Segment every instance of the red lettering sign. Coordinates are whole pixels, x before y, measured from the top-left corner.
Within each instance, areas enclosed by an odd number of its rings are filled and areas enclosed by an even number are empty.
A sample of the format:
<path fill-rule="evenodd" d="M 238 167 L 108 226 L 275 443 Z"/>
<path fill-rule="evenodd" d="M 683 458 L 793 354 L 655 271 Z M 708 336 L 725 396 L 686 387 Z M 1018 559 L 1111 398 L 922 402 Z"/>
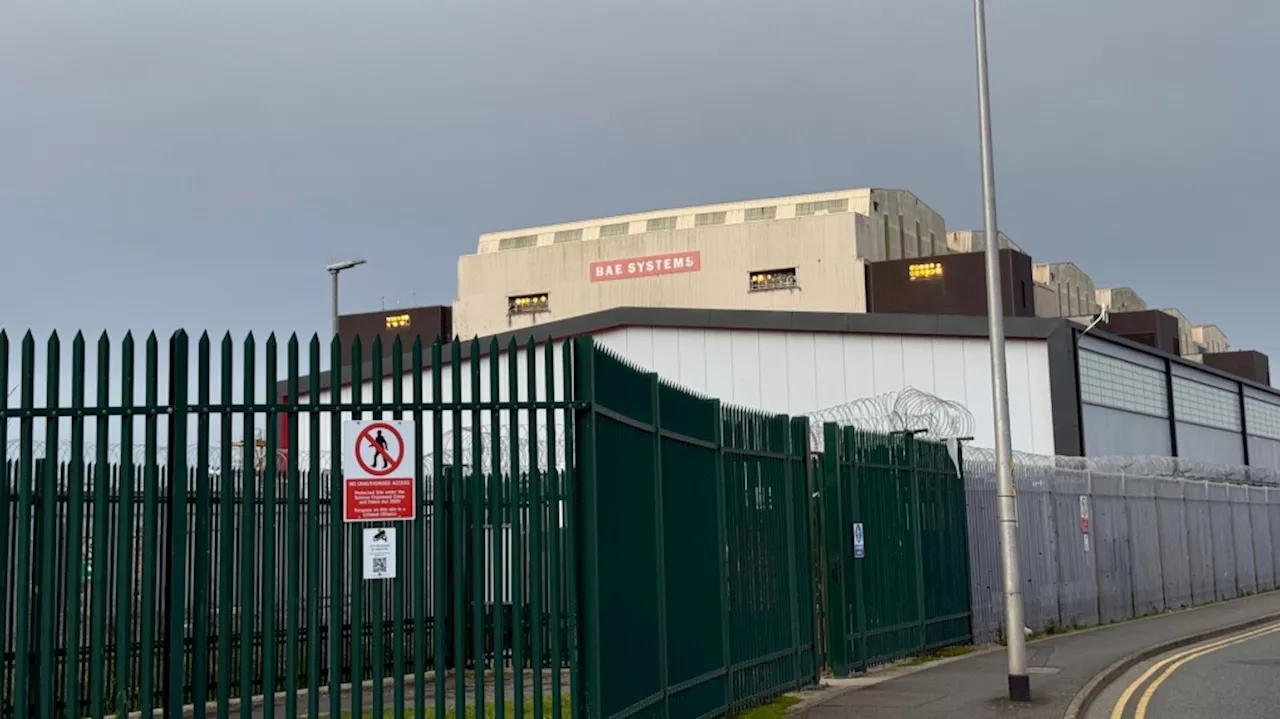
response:
<path fill-rule="evenodd" d="M 591 282 L 630 279 L 652 276 L 701 271 L 700 251 L 685 252 L 594 262 L 589 266 L 589 278 Z"/>

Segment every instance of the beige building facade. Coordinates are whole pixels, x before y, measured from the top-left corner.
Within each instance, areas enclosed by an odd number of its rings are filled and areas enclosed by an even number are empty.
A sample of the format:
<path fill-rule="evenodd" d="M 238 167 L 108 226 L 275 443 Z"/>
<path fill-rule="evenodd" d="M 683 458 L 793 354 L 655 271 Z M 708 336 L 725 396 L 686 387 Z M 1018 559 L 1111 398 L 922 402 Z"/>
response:
<path fill-rule="evenodd" d="M 1143 311 L 1148 309 L 1147 303 L 1132 289 L 1127 287 L 1097 289 L 1095 297 L 1098 305 L 1108 307 L 1110 312 L 1124 312 Z"/>
<path fill-rule="evenodd" d="M 1052 301 L 1047 293 L 1037 290 L 1036 315 L 1050 317 L 1072 317 L 1095 314 L 1098 309 L 1095 286 L 1092 280 L 1086 273 L 1073 263 L 1067 262 L 1039 263 L 1032 265 L 1033 281 L 1052 292 Z"/>
<path fill-rule="evenodd" d="M 1192 326 L 1191 331 L 1192 340 L 1198 345 L 1201 353 L 1216 353 L 1229 351 L 1230 347 L 1226 334 L 1217 326 L 1212 324 Z"/>
<path fill-rule="evenodd" d="M 985 251 L 986 247 L 985 236 L 985 230 L 960 230 L 947 232 L 947 244 L 950 251 L 957 253 L 980 252 Z M 1024 249 L 1012 241 L 1004 232 L 998 232 L 999 242 L 998 246 L 1000 250 L 1011 249 L 1027 255 Z"/>
<path fill-rule="evenodd" d="M 454 304 L 454 330 L 463 338 L 536 327 L 547 322 L 623 306 L 865 312 L 865 261 L 931 256 L 949 252 L 943 218 L 908 191 L 862 189 L 657 211 L 481 235 L 477 253 L 459 258 L 458 296 Z"/>

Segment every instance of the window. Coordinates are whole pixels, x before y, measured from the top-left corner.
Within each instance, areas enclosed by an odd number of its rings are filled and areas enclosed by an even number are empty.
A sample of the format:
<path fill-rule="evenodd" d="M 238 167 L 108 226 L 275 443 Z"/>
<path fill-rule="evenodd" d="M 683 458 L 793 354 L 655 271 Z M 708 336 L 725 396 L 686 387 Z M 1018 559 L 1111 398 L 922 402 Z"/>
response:
<path fill-rule="evenodd" d="M 931 249 L 931 253 L 941 254 L 941 251 L 937 244 L 936 239 L 935 233 L 931 231 L 929 234 L 929 244 Z"/>
<path fill-rule="evenodd" d="M 1205 385 L 1176 375 L 1173 379 L 1173 393 L 1175 417 L 1181 421 L 1237 432 L 1241 430 L 1239 399 L 1236 393 L 1221 388 Z"/>
<path fill-rule="evenodd" d="M 1079 354 L 1079 367 L 1081 398 L 1085 403 L 1114 408 L 1157 417 L 1168 417 L 1168 400 L 1163 372 L 1091 351 L 1081 350 Z"/>
<path fill-rule="evenodd" d="M 695 217 L 695 226 L 699 227 L 717 225 L 725 225 L 727 212 L 723 211 L 711 212 L 697 214 Z"/>
<path fill-rule="evenodd" d="M 749 287 L 751 292 L 790 289 L 797 287 L 795 267 L 753 272 L 749 274 Z"/>
<path fill-rule="evenodd" d="M 411 323 L 411 319 L 409 314 L 400 314 L 396 315 L 390 315 L 385 317 L 385 325 L 387 329 L 397 329 L 410 327 Z"/>
<path fill-rule="evenodd" d="M 530 314 L 541 312 L 548 311 L 548 297 L 547 293 L 541 293 L 532 295 L 513 296 L 508 298 L 508 311 L 510 315 L 523 314 Z"/>
<path fill-rule="evenodd" d="M 1027 292 L 1027 283 L 1024 281 L 1020 281 L 1021 307 L 1025 308 L 1029 308 Z"/>
<path fill-rule="evenodd" d="M 524 236 L 504 238 L 499 241 L 499 251 L 526 248 L 537 245 L 537 235 L 526 235 Z"/>
<path fill-rule="evenodd" d="M 907 245 L 905 239 L 905 223 L 903 215 L 899 214 L 898 217 L 898 241 L 900 255 L 902 258 L 906 258 Z"/>
<path fill-rule="evenodd" d="M 821 213 L 839 213 L 848 211 L 848 199 L 841 199 L 839 200 L 834 200 L 800 203 L 796 205 L 795 213 L 796 217 L 810 216 Z"/>
<path fill-rule="evenodd" d="M 1280 440 L 1280 406 L 1259 400 L 1252 397 L 1246 397 L 1244 401 L 1246 422 L 1250 435 Z"/>
<path fill-rule="evenodd" d="M 921 224 L 917 221 L 915 224 L 915 240 L 917 255 L 922 257 L 931 253 L 931 247 L 929 252 L 923 250 L 922 246 L 922 239 Z"/>
<path fill-rule="evenodd" d="M 744 217 L 745 221 L 749 222 L 771 220 L 775 219 L 777 210 L 776 206 L 767 206 L 769 207 L 748 208 L 745 212 Z"/>
<path fill-rule="evenodd" d="M 623 222 L 602 226 L 600 229 L 600 238 L 606 237 L 623 236 L 629 234 L 630 222 Z"/>
<path fill-rule="evenodd" d="M 656 218 L 647 220 L 646 231 L 650 232 L 666 230 L 672 230 L 676 228 L 677 217 L 673 217 Z"/>
<path fill-rule="evenodd" d="M 577 242 L 582 240 L 583 236 L 583 229 L 575 229 L 573 230 L 567 230 L 557 231 L 554 236 L 554 243 Z"/>
<path fill-rule="evenodd" d="M 913 281 L 939 278 L 943 276 L 943 265 L 939 262 L 932 262 L 928 263 L 922 263 L 912 264 L 908 266 L 909 280 Z"/>
<path fill-rule="evenodd" d="M 891 259 L 890 244 L 890 224 L 888 215 L 883 216 L 883 259 L 887 260 Z"/>

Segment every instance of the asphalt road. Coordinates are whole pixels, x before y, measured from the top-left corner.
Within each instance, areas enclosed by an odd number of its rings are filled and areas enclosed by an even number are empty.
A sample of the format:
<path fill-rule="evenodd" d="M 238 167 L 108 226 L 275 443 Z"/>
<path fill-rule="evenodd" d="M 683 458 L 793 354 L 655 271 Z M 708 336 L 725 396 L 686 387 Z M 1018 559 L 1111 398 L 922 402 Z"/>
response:
<path fill-rule="evenodd" d="M 1175 651 L 1139 665 L 1109 687 L 1093 704 L 1088 714 L 1089 719 L 1271 719 L 1280 716 L 1280 627 L 1280 623 L 1265 625 L 1240 634 L 1217 639 Z"/>

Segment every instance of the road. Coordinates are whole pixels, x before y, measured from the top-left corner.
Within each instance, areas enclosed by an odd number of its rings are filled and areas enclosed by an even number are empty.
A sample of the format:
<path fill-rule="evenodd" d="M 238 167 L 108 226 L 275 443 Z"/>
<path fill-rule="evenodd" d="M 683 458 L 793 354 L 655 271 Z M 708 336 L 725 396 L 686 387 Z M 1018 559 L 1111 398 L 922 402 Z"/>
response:
<path fill-rule="evenodd" d="M 1280 623 L 1272 623 L 1238 634 L 1220 638 L 1175 651 L 1140 664 L 1110 686 L 1093 704 L 1087 719 L 1272 719 L 1280 715 Z"/>

